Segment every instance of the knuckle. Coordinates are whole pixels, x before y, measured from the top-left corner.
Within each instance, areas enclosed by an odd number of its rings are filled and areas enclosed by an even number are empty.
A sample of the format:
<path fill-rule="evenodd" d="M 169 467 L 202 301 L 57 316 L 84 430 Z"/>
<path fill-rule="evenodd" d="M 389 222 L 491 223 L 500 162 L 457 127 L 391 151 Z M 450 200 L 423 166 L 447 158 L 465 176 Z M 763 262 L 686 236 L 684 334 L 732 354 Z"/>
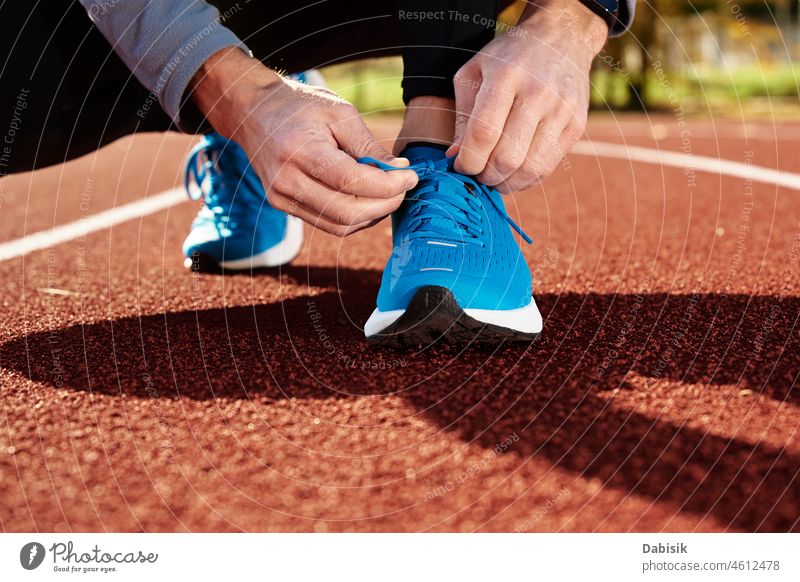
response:
<path fill-rule="evenodd" d="M 495 77 L 499 85 L 503 86 L 512 85 L 517 85 L 523 82 L 525 77 L 524 71 L 518 67 L 508 65 L 510 66 L 504 66 L 495 72 Z"/>
<path fill-rule="evenodd" d="M 338 191 L 342 191 L 352 187 L 352 185 L 356 182 L 357 178 L 356 174 L 352 168 L 343 168 L 335 175 L 335 185 Z"/>
<path fill-rule="evenodd" d="M 464 173 L 468 175 L 476 175 L 481 173 L 485 167 L 485 160 L 475 155 L 459 155 L 459 159 L 461 170 Z"/>
<path fill-rule="evenodd" d="M 488 169 L 479 175 L 480 181 L 489 186 L 496 186 L 502 182 L 503 182 L 503 178 L 498 172 Z"/>
<path fill-rule="evenodd" d="M 285 197 L 278 195 L 274 190 L 270 190 L 267 195 L 267 199 L 271 207 L 277 210 L 284 212 L 288 212 L 290 208 L 290 205 Z"/>
<path fill-rule="evenodd" d="M 510 173 L 512 169 L 507 161 L 501 158 L 497 160 L 490 159 L 483 173 L 488 178 L 498 181 L 504 176 L 506 176 Z"/>
<path fill-rule="evenodd" d="M 537 178 L 538 175 L 523 168 L 521 168 L 513 174 L 508 182 L 516 186 L 521 184 L 528 185 L 534 182 Z"/>
<path fill-rule="evenodd" d="M 523 87 L 522 89 L 526 97 L 540 97 L 547 93 L 547 88 L 542 82 L 534 77 L 527 77 L 523 82 Z"/>
<path fill-rule="evenodd" d="M 352 229 L 347 226 L 340 226 L 342 225 L 334 227 L 331 231 L 331 235 L 332 234 L 338 237 L 343 238 L 347 236 L 352 233 Z"/>
<path fill-rule="evenodd" d="M 359 152 L 359 154 L 373 157 L 377 159 L 381 159 L 385 157 L 379 145 L 373 140 L 369 134 L 361 133 L 351 138 L 350 143 L 354 151 Z"/>
<path fill-rule="evenodd" d="M 289 142 L 285 142 L 282 146 L 276 149 L 275 156 L 280 165 L 284 165 L 290 161 L 292 157 L 293 148 L 291 147 Z"/>
<path fill-rule="evenodd" d="M 343 100 L 335 104 L 335 109 L 339 117 L 349 118 L 354 116 L 358 114 L 357 110 L 354 105 L 346 101 Z"/>
<path fill-rule="evenodd" d="M 293 190 L 291 184 L 292 180 L 285 171 L 280 171 L 270 183 L 269 191 L 276 197 L 283 197 L 285 192 Z"/>
<path fill-rule="evenodd" d="M 355 224 L 357 221 L 356 213 L 352 209 L 348 208 L 343 208 L 337 213 L 336 218 L 336 222 L 340 225 L 349 226 Z"/>
<path fill-rule="evenodd" d="M 560 137 L 561 133 L 554 131 L 552 127 L 546 126 L 542 128 L 540 135 L 540 152 L 549 151 L 556 146 Z M 537 155 L 544 157 L 542 153 L 537 153 Z"/>
<path fill-rule="evenodd" d="M 520 170 L 519 172 L 515 173 L 513 177 L 507 182 L 512 190 L 513 191 L 520 191 L 529 188 L 538 182 L 542 177 L 537 173 L 532 173 Z"/>
<path fill-rule="evenodd" d="M 568 85 L 563 87 L 562 87 L 558 95 L 559 101 L 564 105 L 568 106 L 578 101 L 579 93 L 576 88 Z"/>
<path fill-rule="evenodd" d="M 454 86 L 456 90 L 475 91 L 479 87 L 480 82 L 472 72 L 470 68 L 466 66 L 464 66 L 457 71 L 454 76 L 453 79 Z"/>
<path fill-rule="evenodd" d="M 525 155 L 518 147 L 512 147 L 504 151 L 502 155 L 496 157 L 491 165 L 500 173 L 504 175 L 507 175 L 515 171 L 521 167 L 525 160 Z"/>
<path fill-rule="evenodd" d="M 515 192 L 521 189 L 517 187 L 522 181 L 519 176 L 515 174 L 514 176 L 510 177 L 501 184 L 495 187 L 503 193 L 508 193 Z"/>
<path fill-rule="evenodd" d="M 293 193 L 301 188 L 303 184 L 303 175 L 295 172 L 284 169 L 273 182 L 272 184 L 275 190 L 282 196 L 286 196 L 287 191 Z"/>
<path fill-rule="evenodd" d="M 536 180 L 540 180 L 549 177 L 555 170 L 558 166 L 559 159 L 551 158 L 549 159 L 543 160 L 537 164 Z"/>
<path fill-rule="evenodd" d="M 480 121 L 478 121 L 474 124 L 474 128 L 472 132 L 474 140 L 480 144 L 495 144 L 500 137 L 502 131 L 492 124 Z"/>
<path fill-rule="evenodd" d="M 524 176 L 531 179 L 535 179 L 540 177 L 543 166 L 539 155 L 534 154 L 526 159 L 521 168 L 522 174 Z"/>
<path fill-rule="evenodd" d="M 513 171 L 515 171 L 522 167 L 526 159 L 527 153 L 520 148 L 516 148 L 516 149 L 510 152 L 508 156 L 510 166 Z"/>

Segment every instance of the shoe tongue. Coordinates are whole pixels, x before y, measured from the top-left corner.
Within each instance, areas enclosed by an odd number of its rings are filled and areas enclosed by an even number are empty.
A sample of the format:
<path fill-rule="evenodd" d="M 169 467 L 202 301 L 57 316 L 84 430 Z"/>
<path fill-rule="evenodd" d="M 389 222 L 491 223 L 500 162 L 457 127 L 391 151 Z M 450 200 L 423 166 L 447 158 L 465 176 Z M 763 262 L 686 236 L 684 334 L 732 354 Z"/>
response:
<path fill-rule="evenodd" d="M 400 156 L 408 159 L 412 165 L 427 160 L 440 160 L 446 158 L 446 146 L 435 144 L 431 144 L 415 142 L 405 147 Z"/>

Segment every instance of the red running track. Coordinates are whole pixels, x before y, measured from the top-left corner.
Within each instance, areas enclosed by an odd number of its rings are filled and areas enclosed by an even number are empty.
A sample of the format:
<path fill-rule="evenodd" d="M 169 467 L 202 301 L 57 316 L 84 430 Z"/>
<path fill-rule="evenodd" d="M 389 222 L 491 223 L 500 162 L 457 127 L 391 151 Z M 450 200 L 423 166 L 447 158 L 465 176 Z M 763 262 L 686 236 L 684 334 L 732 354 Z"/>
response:
<path fill-rule="evenodd" d="M 396 352 L 366 346 L 360 329 L 371 311 L 390 242 L 388 221 L 342 241 L 309 229 L 301 257 L 288 269 L 243 276 L 200 275 L 184 270 L 179 248 L 197 206 L 185 203 L 0 263 L 0 525 L 4 531 L 398 531 L 723 531 L 800 531 L 800 393 L 798 389 L 800 290 L 800 191 L 794 188 L 697 170 L 573 154 L 550 180 L 509 200 L 511 213 L 537 241 L 525 250 L 546 324 L 542 338 L 529 346 Z M 179 185 L 189 137 L 149 135 L 118 142 L 100 153 L 59 167 L 0 181 L 0 244 L 104 211 Z M 686 146 L 696 154 L 800 174 L 797 126 L 719 122 L 632 118 L 594 118 L 588 131 L 592 140 L 674 151 Z M 389 144 L 397 124 L 381 119 L 371 125 Z"/>

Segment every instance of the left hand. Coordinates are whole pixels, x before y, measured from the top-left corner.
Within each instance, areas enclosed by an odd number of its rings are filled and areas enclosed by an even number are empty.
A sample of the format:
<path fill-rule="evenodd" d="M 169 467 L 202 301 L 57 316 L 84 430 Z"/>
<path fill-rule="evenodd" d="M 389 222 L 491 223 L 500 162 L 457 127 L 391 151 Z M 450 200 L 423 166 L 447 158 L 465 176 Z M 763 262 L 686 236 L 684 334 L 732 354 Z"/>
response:
<path fill-rule="evenodd" d="M 493 40 L 459 70 L 454 79 L 456 102 L 455 139 L 447 155 L 457 154 L 455 169 L 464 174 L 477 176 L 482 182 L 506 193 L 526 189 L 551 174 L 585 131 L 589 98 L 589 75 L 592 60 L 603 46 L 608 34 L 608 25 L 577 0 L 539 0 L 536 6 L 530 5 L 516 29 Z"/>

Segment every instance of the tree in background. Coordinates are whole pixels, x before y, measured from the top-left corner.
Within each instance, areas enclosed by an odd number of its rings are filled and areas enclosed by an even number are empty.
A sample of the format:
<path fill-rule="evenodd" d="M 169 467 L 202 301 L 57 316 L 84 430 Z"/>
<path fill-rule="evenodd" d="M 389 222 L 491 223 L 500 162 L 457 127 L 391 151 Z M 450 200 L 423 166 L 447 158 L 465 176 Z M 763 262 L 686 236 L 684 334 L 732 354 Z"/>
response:
<path fill-rule="evenodd" d="M 792 59 L 800 56 L 799 2 L 795 0 L 638 0 L 636 18 L 629 33 L 619 38 L 610 39 L 593 67 L 594 107 L 640 111 L 653 109 L 664 102 L 664 95 L 655 78 L 654 64 L 658 63 L 669 76 L 672 87 L 683 91 L 689 98 L 705 96 L 704 78 L 712 77 L 719 92 L 727 74 L 728 93 L 735 99 L 751 96 L 792 97 L 797 94 L 797 82 Z M 758 79 L 752 70 L 779 65 L 791 72 L 775 83 L 770 79 Z M 749 72 L 744 88 L 737 86 L 739 72 Z"/>

